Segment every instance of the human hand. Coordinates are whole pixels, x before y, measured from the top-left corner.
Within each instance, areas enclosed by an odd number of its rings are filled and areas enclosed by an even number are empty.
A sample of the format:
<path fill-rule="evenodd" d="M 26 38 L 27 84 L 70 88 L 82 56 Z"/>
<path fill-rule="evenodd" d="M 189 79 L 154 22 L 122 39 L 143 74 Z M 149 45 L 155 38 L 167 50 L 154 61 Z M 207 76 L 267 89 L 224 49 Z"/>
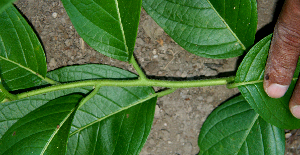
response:
<path fill-rule="evenodd" d="M 279 98 L 283 96 L 287 90 L 290 84 L 294 74 L 296 68 L 300 53 L 300 0 L 286 0 L 279 17 L 274 30 L 273 37 L 270 48 L 269 55 L 266 66 L 265 70 L 264 81 L 264 90 L 270 97 L 275 98 Z M 300 119 L 300 80 L 298 80 L 296 85 L 292 96 L 289 102 L 289 107 L 292 113 L 296 118 Z"/>

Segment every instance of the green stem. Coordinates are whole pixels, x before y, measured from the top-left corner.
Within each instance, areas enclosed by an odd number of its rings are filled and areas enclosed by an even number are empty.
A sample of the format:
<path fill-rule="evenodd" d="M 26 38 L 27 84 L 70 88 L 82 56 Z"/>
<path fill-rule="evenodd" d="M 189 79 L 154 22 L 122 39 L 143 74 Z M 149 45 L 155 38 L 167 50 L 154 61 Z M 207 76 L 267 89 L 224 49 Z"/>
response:
<path fill-rule="evenodd" d="M 246 82 L 236 83 L 229 84 L 228 83 L 227 88 L 232 89 L 230 88 L 235 88 L 239 86 L 247 85 L 252 84 L 261 83 L 264 81 L 262 80 L 257 80 L 255 81 Z"/>
<path fill-rule="evenodd" d="M 171 88 L 157 93 L 156 94 L 158 98 L 161 97 L 165 96 L 166 95 L 170 94 L 177 90 L 177 88 Z"/>
<path fill-rule="evenodd" d="M 144 80 L 147 79 L 146 75 L 144 73 L 141 68 L 140 68 L 138 63 L 136 61 L 134 56 L 132 54 L 131 60 L 130 58 L 130 62 L 133 66 L 137 72 L 140 78 L 140 79 Z"/>
<path fill-rule="evenodd" d="M 183 81 L 173 81 L 159 80 L 155 80 L 149 79 L 145 81 L 142 82 L 144 82 L 143 85 L 148 86 L 166 87 L 171 88 L 186 88 L 197 87 L 212 86 L 221 85 L 225 85 L 234 81 L 234 77 L 227 77 L 225 78 L 209 79 L 205 80 L 201 80 Z"/>
<path fill-rule="evenodd" d="M 2 84 L 1 82 L 0 84 L 0 90 L 3 92 L 6 97 L 7 98 L 9 99 L 7 100 L 13 101 L 11 100 L 16 100 L 19 98 L 17 96 L 10 93 L 8 93 L 10 92 L 6 90 Z"/>
<path fill-rule="evenodd" d="M 99 87 L 104 86 L 127 87 L 142 86 L 155 86 L 159 87 L 178 88 L 184 88 L 197 87 L 212 86 L 221 85 L 225 85 L 234 81 L 234 77 L 226 77 L 228 78 L 210 79 L 205 80 L 183 81 L 176 81 L 154 80 L 149 79 L 123 80 L 106 80 L 108 79 L 100 80 L 93 80 L 81 81 L 69 83 L 60 84 L 47 87 L 19 94 L 17 96 L 19 99 L 39 94 L 47 93 L 48 92 L 66 89 L 90 86 L 95 86 Z"/>
<path fill-rule="evenodd" d="M 58 82 L 53 80 L 47 77 L 43 77 L 43 76 L 37 73 L 33 72 L 31 72 L 37 75 L 40 79 L 44 79 L 42 80 L 48 83 L 53 85 L 58 84 L 60 83 Z"/>
<path fill-rule="evenodd" d="M 6 98 L 2 101 L 0 102 L 2 103 L 9 102 L 10 100 Z"/>
<path fill-rule="evenodd" d="M 47 77 L 46 77 L 44 78 L 43 79 L 43 80 L 50 84 L 55 85 L 60 83 L 58 82 L 53 80 Z"/>
<path fill-rule="evenodd" d="M 96 95 L 99 90 L 101 86 L 97 86 L 99 85 L 95 86 L 94 90 L 88 95 L 80 101 L 78 108 L 78 109 L 89 100 L 94 96 Z"/>

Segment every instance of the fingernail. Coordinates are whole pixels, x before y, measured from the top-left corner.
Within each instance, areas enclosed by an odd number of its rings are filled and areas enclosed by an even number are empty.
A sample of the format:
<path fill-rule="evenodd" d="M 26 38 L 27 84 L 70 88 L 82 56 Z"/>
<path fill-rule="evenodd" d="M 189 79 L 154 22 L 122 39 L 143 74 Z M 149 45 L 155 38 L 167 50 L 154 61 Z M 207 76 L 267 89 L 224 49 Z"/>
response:
<path fill-rule="evenodd" d="M 295 105 L 297 106 L 292 107 L 291 112 L 293 115 L 295 117 L 299 119 L 300 119 L 300 106 L 299 105 Z"/>
<path fill-rule="evenodd" d="M 287 85 L 272 84 L 267 88 L 266 92 L 268 95 L 269 96 L 273 98 L 279 98 L 283 96 L 287 90 L 289 86 Z"/>

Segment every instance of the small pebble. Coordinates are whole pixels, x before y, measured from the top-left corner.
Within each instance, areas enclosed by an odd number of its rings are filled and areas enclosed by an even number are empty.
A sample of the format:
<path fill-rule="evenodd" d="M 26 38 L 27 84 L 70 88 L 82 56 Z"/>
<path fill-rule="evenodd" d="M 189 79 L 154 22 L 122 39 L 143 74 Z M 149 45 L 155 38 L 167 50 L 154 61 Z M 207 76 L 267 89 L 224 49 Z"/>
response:
<path fill-rule="evenodd" d="M 178 78 L 182 73 L 180 71 L 176 71 L 175 74 Z"/>
<path fill-rule="evenodd" d="M 53 12 L 52 15 L 53 18 L 57 18 L 57 15 L 59 15 L 55 12 Z"/>
<path fill-rule="evenodd" d="M 157 54 L 157 50 L 155 48 L 152 52 L 154 55 Z"/>
<path fill-rule="evenodd" d="M 56 62 L 57 63 L 55 59 L 53 58 L 51 58 L 49 64 L 49 66 L 53 67 L 56 66 Z"/>
<path fill-rule="evenodd" d="M 290 138 L 292 135 L 291 133 L 286 133 L 285 136 L 286 139 Z"/>
<path fill-rule="evenodd" d="M 85 48 L 85 44 L 83 39 L 81 38 L 79 38 L 80 46 L 80 47 L 83 51 Z"/>
<path fill-rule="evenodd" d="M 182 79 L 183 78 L 187 77 L 187 72 L 185 70 L 181 75 Z"/>

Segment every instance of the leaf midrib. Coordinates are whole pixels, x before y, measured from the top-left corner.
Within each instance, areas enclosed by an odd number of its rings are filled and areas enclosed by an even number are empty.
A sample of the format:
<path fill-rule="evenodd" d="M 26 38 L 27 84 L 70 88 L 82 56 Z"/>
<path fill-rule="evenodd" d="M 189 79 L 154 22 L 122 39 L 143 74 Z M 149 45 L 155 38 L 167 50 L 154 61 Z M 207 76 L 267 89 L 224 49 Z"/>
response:
<path fill-rule="evenodd" d="M 284 125 L 289 126 L 288 123 L 287 123 L 283 121 L 279 118 L 281 116 L 275 115 L 273 114 L 275 113 L 272 113 L 272 109 L 271 111 L 270 106 L 266 106 L 268 105 L 266 100 L 261 93 L 262 92 L 257 91 L 260 96 L 261 100 L 262 98 L 262 103 L 264 103 L 264 105 L 269 112 L 270 113 L 273 115 L 271 116 L 274 116 L 276 120 L 280 121 L 280 123 Z M 249 90 L 248 87 L 245 87 L 251 96 L 252 99 L 255 99 L 254 95 L 251 94 L 252 91 Z M 252 102 L 257 106 L 255 107 L 259 107 L 257 103 L 256 102 Z M 259 87 L 258 89 L 256 84 L 255 87 L 258 91 L 259 89 Z M 257 110 L 262 112 L 263 113 L 260 109 L 256 108 Z M 280 99 L 279 101 L 281 102 Z"/>
<path fill-rule="evenodd" d="M 51 136 L 48 141 L 45 145 L 43 149 L 40 154 L 41 155 L 43 155 L 46 151 L 48 147 L 52 141 L 55 136 L 57 135 L 58 131 L 60 131 L 60 130 L 63 125 L 74 111 L 75 111 L 76 107 L 72 109 L 69 113 L 59 125 L 60 126 L 59 129 L 56 129 Z"/>
<path fill-rule="evenodd" d="M 211 7 L 222 21 L 225 25 L 227 28 L 236 39 L 237 41 L 241 46 L 243 50 L 246 50 L 246 48 L 239 38 L 237 36 L 232 30 L 224 19 L 225 18 L 222 18 L 220 14 L 218 12 L 210 2 L 210 0 L 207 0 L 207 1 Z"/>
<path fill-rule="evenodd" d="M 122 34 L 124 42 L 118 38 L 107 31 L 104 31 L 108 34 L 113 38 L 121 42 L 122 43 L 124 43 L 125 49 L 125 52 L 129 55 L 129 53 L 125 38 L 125 36 L 123 28 L 121 21 L 119 10 L 118 4 L 117 0 L 115 0 L 117 13 L 118 13 L 118 18 L 119 18 L 118 20 L 113 17 L 113 16 L 104 9 L 96 3 L 95 4 L 102 8 L 105 12 L 107 12 L 107 14 L 111 16 L 111 18 L 112 18 L 120 23 L 120 27 Z M 96 26 L 101 29 L 98 25 L 94 24 L 93 21 L 92 21 L 85 16 L 84 17 L 83 13 L 78 9 L 77 8 L 70 0 L 70 2 L 83 17 L 87 20 L 92 23 Z M 118 48 L 114 46 L 109 45 L 111 44 L 106 44 L 102 42 L 100 43 L 114 48 L 121 51 L 124 51 L 123 49 Z M 128 60 L 128 56 L 120 56 L 122 57 L 126 57 Z M 111 54 L 114 55 L 116 54 Z"/>
<path fill-rule="evenodd" d="M 212 145 L 208 148 L 205 148 L 207 149 L 203 152 L 207 152 L 208 151 L 223 140 L 223 139 L 227 138 L 233 134 L 237 132 L 248 130 L 249 129 L 244 129 L 246 130 L 240 130 L 232 133 L 224 137 L 220 140 Z M 214 127 L 219 123 L 220 123 L 226 119 L 227 119 L 233 116 L 238 115 L 242 113 L 247 112 L 251 110 L 254 110 L 252 109 L 247 109 L 247 110 L 239 112 L 239 113 L 234 114 L 229 117 L 227 117 L 219 121 L 215 124 L 212 125 L 210 129 L 208 129 L 208 131 L 212 129 Z M 200 144 L 204 138 L 205 140 L 205 138 L 207 134 L 205 134 L 205 135 L 201 141 Z M 250 127 L 251 126 L 250 130 L 251 129 L 254 123 L 251 123 Z M 245 134 L 248 135 L 250 131 L 247 133 Z M 241 102 L 236 102 L 239 103 Z"/>
<path fill-rule="evenodd" d="M 258 119 L 259 115 L 257 112 L 256 115 L 255 115 L 253 120 L 250 126 L 248 132 L 244 135 L 246 135 L 244 140 L 243 141 L 243 142 L 240 146 L 239 150 L 235 153 L 235 155 L 238 154 L 241 149 L 241 148 L 247 139 L 247 138 L 249 135 L 249 134 L 251 131 L 255 123 Z M 252 110 L 254 111 L 253 108 Z"/>
<path fill-rule="evenodd" d="M 263 83 L 264 80 L 255 80 L 251 81 L 243 82 L 233 83 L 233 84 L 238 87 L 238 86 L 242 86 L 254 84 Z M 292 78 L 292 81 L 297 81 L 298 79 L 298 77 L 294 77 L 296 78 Z"/>
<path fill-rule="evenodd" d="M 69 137 L 70 137 L 83 130 L 103 120 L 109 117 L 121 112 L 130 108 L 141 103 L 151 99 L 152 98 L 158 96 L 155 94 L 151 95 L 149 95 L 149 96 L 143 99 L 139 100 L 135 103 L 125 107 L 121 108 L 118 110 L 110 114 L 100 118 L 86 125 L 79 128 L 75 131 L 71 133 L 70 133 Z"/>
<path fill-rule="evenodd" d="M 129 55 L 129 53 L 126 41 L 126 37 L 124 32 L 123 25 L 121 19 L 120 12 L 119 11 L 118 0 L 115 0 L 116 8 L 118 16 L 120 27 L 122 34 L 124 42 L 125 49 L 128 55 Z M 129 57 L 128 58 L 129 60 Z"/>
<path fill-rule="evenodd" d="M 24 66 L 13 61 L 2 56 L 0 56 L 0 59 L 2 59 L 11 63 L 23 69 L 28 71 L 33 74 L 37 76 L 43 80 L 44 80 L 44 77 L 42 76 L 38 73 L 32 70 L 31 69 Z"/>

